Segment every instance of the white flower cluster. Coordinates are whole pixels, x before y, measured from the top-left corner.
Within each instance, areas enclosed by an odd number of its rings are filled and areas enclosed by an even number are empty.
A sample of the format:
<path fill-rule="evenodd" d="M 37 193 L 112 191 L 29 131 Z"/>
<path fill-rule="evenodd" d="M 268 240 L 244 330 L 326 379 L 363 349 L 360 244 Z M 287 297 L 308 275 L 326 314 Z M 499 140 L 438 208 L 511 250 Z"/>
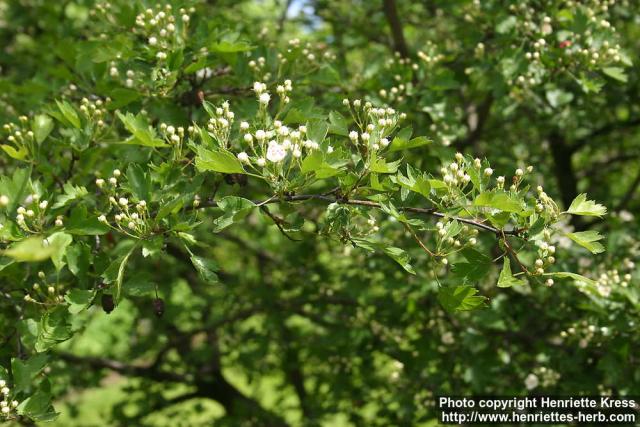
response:
<path fill-rule="evenodd" d="M 252 131 L 251 126 L 248 122 L 241 122 L 240 127 L 241 131 L 244 132 L 242 140 L 248 145 L 248 150 L 251 155 L 244 151 L 238 153 L 238 159 L 245 164 L 254 165 L 261 168 L 266 166 L 269 162 L 277 164 L 285 161 L 288 157 L 297 160 L 302 157 L 305 150 L 309 152 L 319 148 L 319 144 L 306 138 L 307 128 L 303 125 L 297 127 L 297 129 L 292 129 L 285 125 L 281 121 L 277 120 L 273 122 L 273 128 L 269 129 L 256 129 Z"/>
<path fill-rule="evenodd" d="M 162 8 L 158 4 L 155 10 L 150 8 L 141 13 L 136 16 L 136 27 L 134 31 L 140 33 L 147 38 L 147 44 L 155 53 L 155 57 L 160 61 L 167 59 L 167 52 L 172 49 L 178 37 L 177 30 L 177 25 L 181 25 L 184 30 L 190 21 L 189 13 L 193 14 L 195 10 L 194 6 L 188 9 L 179 8 L 179 20 L 174 15 L 173 8 L 169 3 Z"/>
<path fill-rule="evenodd" d="M 527 390 L 532 390 L 540 386 L 545 387 L 551 387 L 555 385 L 560 378 L 560 374 L 553 369 L 542 366 L 534 368 L 533 372 L 531 373 L 525 378 L 524 383 Z"/>
<path fill-rule="evenodd" d="M 5 420 L 10 417 L 19 404 L 18 400 L 11 400 L 11 391 L 7 384 L 6 380 L 0 378 L 0 394 L 2 395 L 2 399 L 0 402 L 0 416 L 4 418 Z"/>

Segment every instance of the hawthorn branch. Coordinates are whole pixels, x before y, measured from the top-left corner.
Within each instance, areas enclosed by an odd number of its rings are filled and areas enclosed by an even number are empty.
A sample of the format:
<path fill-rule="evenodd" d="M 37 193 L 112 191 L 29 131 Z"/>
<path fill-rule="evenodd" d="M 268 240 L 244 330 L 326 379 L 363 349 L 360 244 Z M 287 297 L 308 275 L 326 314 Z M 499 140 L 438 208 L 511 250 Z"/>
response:
<path fill-rule="evenodd" d="M 258 206 L 262 206 L 267 204 L 278 203 L 284 201 L 291 202 L 317 200 L 332 203 L 336 203 L 348 205 L 361 206 L 377 209 L 382 209 L 382 204 L 367 200 L 341 198 L 329 195 L 319 194 L 302 194 L 300 195 L 285 195 L 280 198 L 271 197 L 262 201 L 253 201 Z M 439 212 L 434 208 L 406 207 L 399 207 L 398 210 L 406 212 L 443 218 L 449 218 L 485 231 L 491 232 L 499 236 L 503 234 L 517 236 L 523 231 L 522 229 L 502 230 L 486 224 L 476 219 L 467 218 L 456 216 L 452 216 Z M 207 200 L 200 204 L 196 209 L 218 207 L 218 203 L 214 200 Z"/>

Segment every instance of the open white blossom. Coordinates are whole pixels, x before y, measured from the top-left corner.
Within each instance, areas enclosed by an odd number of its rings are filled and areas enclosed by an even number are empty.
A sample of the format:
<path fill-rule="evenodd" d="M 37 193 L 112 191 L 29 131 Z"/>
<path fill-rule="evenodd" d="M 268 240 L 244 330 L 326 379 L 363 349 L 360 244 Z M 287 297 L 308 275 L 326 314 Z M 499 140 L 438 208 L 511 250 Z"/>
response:
<path fill-rule="evenodd" d="M 268 148 L 266 156 L 269 161 L 276 163 L 282 161 L 286 156 L 286 152 L 285 148 L 281 145 L 274 141 L 271 141 Z"/>

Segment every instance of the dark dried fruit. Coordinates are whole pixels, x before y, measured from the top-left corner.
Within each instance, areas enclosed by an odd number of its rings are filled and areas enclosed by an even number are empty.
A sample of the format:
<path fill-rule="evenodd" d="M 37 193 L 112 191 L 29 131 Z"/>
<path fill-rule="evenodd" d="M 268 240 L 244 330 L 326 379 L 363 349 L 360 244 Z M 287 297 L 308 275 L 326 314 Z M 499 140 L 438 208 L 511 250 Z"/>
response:
<path fill-rule="evenodd" d="M 112 312 L 114 310 L 115 306 L 113 296 L 109 294 L 103 294 L 101 300 L 101 304 L 104 311 L 108 314 Z"/>
<path fill-rule="evenodd" d="M 241 186 L 246 186 L 247 184 L 247 176 L 243 174 L 225 174 L 224 179 L 225 177 L 225 182 L 230 185 L 237 184 Z"/>
<path fill-rule="evenodd" d="M 160 298 L 157 298 L 153 300 L 153 305 L 154 311 L 157 317 L 162 317 L 164 313 L 165 309 L 165 305 L 164 300 Z"/>

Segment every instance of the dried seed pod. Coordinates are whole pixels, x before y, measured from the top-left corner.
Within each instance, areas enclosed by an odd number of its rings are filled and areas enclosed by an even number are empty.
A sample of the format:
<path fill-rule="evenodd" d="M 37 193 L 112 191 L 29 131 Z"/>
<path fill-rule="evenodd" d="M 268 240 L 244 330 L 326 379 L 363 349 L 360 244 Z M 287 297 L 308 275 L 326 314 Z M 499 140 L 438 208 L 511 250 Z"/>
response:
<path fill-rule="evenodd" d="M 113 296 L 109 294 L 103 294 L 101 300 L 101 304 L 104 311 L 108 314 L 112 312 L 114 310 L 115 306 Z"/>
<path fill-rule="evenodd" d="M 157 298 L 153 300 L 153 305 L 154 311 L 157 317 L 162 317 L 164 313 L 165 309 L 165 304 L 163 299 L 161 298 Z"/>

